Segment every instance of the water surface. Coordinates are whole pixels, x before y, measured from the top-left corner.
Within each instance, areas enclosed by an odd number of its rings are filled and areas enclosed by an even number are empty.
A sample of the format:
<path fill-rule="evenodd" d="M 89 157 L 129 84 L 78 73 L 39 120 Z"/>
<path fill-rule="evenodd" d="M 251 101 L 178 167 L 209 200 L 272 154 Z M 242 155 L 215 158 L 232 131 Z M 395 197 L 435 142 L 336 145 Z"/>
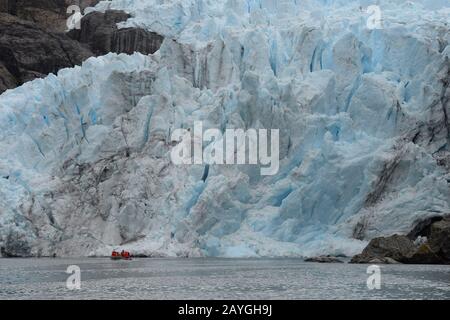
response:
<path fill-rule="evenodd" d="M 306 263 L 299 259 L 138 259 L 131 261 L 113 261 L 101 258 L 84 259 L 0 259 L 0 299 L 450 299 L 450 266 L 416 265 L 389 265 L 381 266 L 381 290 L 371 290 L 367 289 L 367 265 Z M 78 265 L 81 271 L 81 290 L 68 290 L 65 282 L 69 276 L 66 272 L 69 265 Z"/>

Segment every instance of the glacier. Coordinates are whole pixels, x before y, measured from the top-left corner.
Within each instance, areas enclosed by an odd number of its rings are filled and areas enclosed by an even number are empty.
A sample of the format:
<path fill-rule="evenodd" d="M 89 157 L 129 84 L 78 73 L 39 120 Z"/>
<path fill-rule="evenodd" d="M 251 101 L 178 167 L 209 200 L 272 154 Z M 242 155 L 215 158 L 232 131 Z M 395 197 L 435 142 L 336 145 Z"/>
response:
<path fill-rule="evenodd" d="M 86 11 L 124 10 L 133 16 L 119 27 L 141 27 L 166 37 L 161 48 L 153 55 L 110 54 L 85 61 L 82 66 L 66 69 L 5 92 L 0 97 L 0 245 L 2 251 L 21 256 L 108 256 L 112 249 L 124 249 L 147 256 L 280 257 L 328 254 L 352 255 L 360 252 L 372 237 L 408 232 L 417 220 L 450 213 L 450 86 L 450 4 L 447 0 L 394 1 L 380 0 L 375 3 L 381 9 L 382 25 L 376 29 L 367 28 L 369 0 L 114 0 L 102 2 Z M 261 176 L 259 166 L 176 166 L 170 162 L 171 132 L 179 128 L 192 128 L 195 121 L 202 121 L 206 128 L 263 128 L 280 130 L 280 170 L 275 176 Z"/>

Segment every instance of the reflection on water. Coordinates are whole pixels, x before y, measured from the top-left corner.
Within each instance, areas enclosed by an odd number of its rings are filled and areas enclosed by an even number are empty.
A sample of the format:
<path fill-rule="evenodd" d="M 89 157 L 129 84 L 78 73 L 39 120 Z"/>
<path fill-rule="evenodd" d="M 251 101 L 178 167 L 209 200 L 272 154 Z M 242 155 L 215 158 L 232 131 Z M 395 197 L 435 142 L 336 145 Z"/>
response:
<path fill-rule="evenodd" d="M 0 259 L 0 299 L 205 299 L 450 299 L 450 266 L 402 265 L 391 265 L 381 266 L 381 290 L 368 290 L 366 283 L 368 277 L 366 265 L 304 263 L 301 259 L 136 259 L 132 261 L 112 261 L 108 259 Z M 81 269 L 81 290 L 67 290 L 65 281 L 69 276 L 66 271 L 69 265 L 78 265 Z"/>

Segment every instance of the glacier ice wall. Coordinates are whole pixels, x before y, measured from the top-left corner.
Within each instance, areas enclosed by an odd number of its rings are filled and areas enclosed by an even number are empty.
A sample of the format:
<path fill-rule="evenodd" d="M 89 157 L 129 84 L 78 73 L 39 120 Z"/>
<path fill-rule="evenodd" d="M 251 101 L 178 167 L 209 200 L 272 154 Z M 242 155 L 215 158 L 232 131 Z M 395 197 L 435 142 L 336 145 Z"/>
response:
<path fill-rule="evenodd" d="M 355 254 L 374 236 L 408 232 L 416 219 L 450 212 L 449 96 L 450 68 L 450 7 L 447 1 L 377 1 L 382 13 L 382 29 L 368 29 L 366 8 L 372 1 L 294 0 L 115 0 L 100 2 L 93 10 L 121 9 L 134 16 L 120 26 L 139 26 L 166 36 L 161 49 L 152 56 L 111 54 L 88 60 L 81 66 L 25 84 L 0 96 L 0 246 L 4 252 L 20 255 L 103 255 L 118 247 L 153 256 L 295 256 L 321 254 Z M 280 171 L 276 176 L 262 177 L 258 166 L 175 166 L 170 162 L 171 132 L 179 128 L 190 128 L 200 119 L 209 128 L 257 128 L 280 129 Z"/>

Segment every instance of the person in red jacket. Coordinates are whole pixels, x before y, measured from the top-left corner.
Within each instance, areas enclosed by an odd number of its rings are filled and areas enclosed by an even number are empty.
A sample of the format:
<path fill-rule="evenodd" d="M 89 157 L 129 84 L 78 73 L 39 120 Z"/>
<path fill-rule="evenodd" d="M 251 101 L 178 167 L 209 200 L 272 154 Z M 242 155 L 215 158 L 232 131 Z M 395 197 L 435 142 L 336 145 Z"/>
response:
<path fill-rule="evenodd" d="M 130 253 L 128 251 L 122 250 L 121 254 L 122 258 L 128 259 L 129 257 L 130 259 Z"/>

